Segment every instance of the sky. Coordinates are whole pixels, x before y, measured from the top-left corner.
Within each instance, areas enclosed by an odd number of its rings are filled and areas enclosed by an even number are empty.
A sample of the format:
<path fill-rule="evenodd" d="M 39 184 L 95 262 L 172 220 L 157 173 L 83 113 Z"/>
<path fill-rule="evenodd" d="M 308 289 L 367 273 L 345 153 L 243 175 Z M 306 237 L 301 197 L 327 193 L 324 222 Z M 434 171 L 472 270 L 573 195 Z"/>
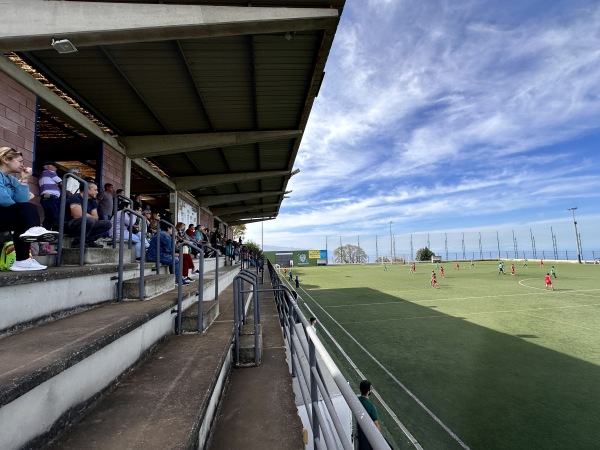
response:
<path fill-rule="evenodd" d="M 513 231 L 522 249 L 553 250 L 552 234 L 561 250 L 577 248 L 572 213 L 567 208 L 574 207 L 583 249 L 600 252 L 600 165 L 600 1 L 527 0 L 487 1 L 451 0 L 347 0 L 327 64 L 324 82 L 313 107 L 294 166 L 302 171 L 291 178 L 287 188 L 293 191 L 283 202 L 277 219 L 248 225 L 246 238 L 271 249 L 333 249 L 341 243 L 358 243 L 373 254 L 374 238 L 378 235 L 378 253 L 409 250 L 409 237 L 412 233 L 416 252 L 430 235 L 436 254 L 445 251 L 440 239 L 452 240 L 446 247 L 462 247 L 462 232 L 470 242 L 479 232 L 485 235 L 483 247 L 496 246 L 496 231 L 502 236 L 502 248 L 514 248 Z"/>

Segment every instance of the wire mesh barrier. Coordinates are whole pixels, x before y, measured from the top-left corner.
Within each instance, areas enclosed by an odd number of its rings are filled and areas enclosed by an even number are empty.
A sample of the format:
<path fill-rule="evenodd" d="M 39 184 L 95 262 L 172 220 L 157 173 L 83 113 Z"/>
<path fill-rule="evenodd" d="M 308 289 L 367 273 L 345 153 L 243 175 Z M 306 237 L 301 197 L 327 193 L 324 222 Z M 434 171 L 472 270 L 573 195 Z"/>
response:
<path fill-rule="evenodd" d="M 280 322 L 291 359 L 291 375 L 296 378 L 307 413 L 313 439 L 314 449 L 353 449 L 352 434 L 342 423 L 339 412 L 334 405 L 326 384 L 325 376 L 332 379 L 342 395 L 346 407 L 350 409 L 351 413 L 374 450 L 389 450 L 389 446 L 352 389 L 306 319 L 296 302 L 297 294 L 285 286 L 271 262 L 267 261 L 271 281 L 276 300 Z M 318 363 L 317 355 L 323 362 L 323 367 Z M 302 363 L 303 357 L 308 363 Z"/>

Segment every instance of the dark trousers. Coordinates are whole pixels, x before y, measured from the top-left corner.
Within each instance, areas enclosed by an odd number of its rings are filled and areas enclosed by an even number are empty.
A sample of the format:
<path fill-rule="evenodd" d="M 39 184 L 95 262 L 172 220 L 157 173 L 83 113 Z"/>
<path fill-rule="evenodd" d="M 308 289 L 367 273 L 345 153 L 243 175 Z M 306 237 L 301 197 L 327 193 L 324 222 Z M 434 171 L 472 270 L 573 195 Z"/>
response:
<path fill-rule="evenodd" d="M 88 217 L 86 220 L 86 235 L 85 242 L 91 242 L 95 241 L 99 238 L 112 227 L 112 222 L 105 220 L 98 220 Z M 82 219 L 71 219 L 66 225 L 66 233 L 76 238 L 79 238 L 82 224 Z"/>
<path fill-rule="evenodd" d="M 30 244 L 21 240 L 19 236 L 30 228 L 40 225 L 40 219 L 37 208 L 33 203 L 17 203 L 7 207 L 0 207 L 0 231 L 14 231 L 14 244 L 17 262 L 29 258 Z"/>
<path fill-rule="evenodd" d="M 58 223 L 60 215 L 60 198 L 55 196 L 50 196 L 46 199 L 43 195 L 40 199 L 40 203 L 44 211 L 44 216 L 43 227 L 49 230 L 58 230 Z"/>

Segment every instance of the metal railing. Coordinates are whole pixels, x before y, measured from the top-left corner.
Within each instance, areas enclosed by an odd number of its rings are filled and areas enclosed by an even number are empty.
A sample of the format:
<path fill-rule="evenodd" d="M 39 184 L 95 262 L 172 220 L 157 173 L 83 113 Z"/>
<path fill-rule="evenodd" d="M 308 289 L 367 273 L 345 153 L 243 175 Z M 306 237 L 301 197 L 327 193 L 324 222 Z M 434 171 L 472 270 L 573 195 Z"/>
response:
<path fill-rule="evenodd" d="M 119 232 L 119 252 L 118 277 L 117 300 L 119 301 L 123 300 L 124 257 L 124 245 L 125 215 L 128 214 L 140 218 L 140 222 L 142 227 L 140 241 L 141 249 L 139 265 L 140 276 L 139 279 L 139 300 L 144 300 L 145 296 L 145 261 L 146 247 L 145 243 L 146 237 L 146 220 L 143 215 L 128 208 L 121 210 L 121 224 Z M 129 243 L 128 248 L 131 249 L 133 229 L 133 221 L 130 220 L 128 233 L 129 235 Z"/>
<path fill-rule="evenodd" d="M 254 360 L 255 364 L 259 365 L 261 361 L 261 354 L 259 346 L 260 307 L 258 291 L 258 275 L 246 269 L 242 269 L 235 277 L 233 283 L 234 320 L 234 347 L 235 351 L 236 365 L 239 365 L 239 346 L 240 348 L 239 338 L 243 330 L 243 326 L 246 322 L 246 318 L 244 300 L 244 293 L 252 292 L 253 296 L 254 322 L 254 347 L 255 351 Z M 250 283 L 252 287 L 252 291 L 248 291 L 244 290 L 244 281 Z"/>
<path fill-rule="evenodd" d="M 112 247 L 116 249 L 117 233 L 117 226 L 118 206 L 119 200 L 126 202 L 129 206 L 133 206 L 133 201 L 129 198 L 120 194 L 116 194 L 113 200 L 113 213 L 112 220 L 113 224 L 112 237 Z M 130 232 L 129 237 L 129 248 L 131 248 L 132 238 Z"/>
<path fill-rule="evenodd" d="M 56 267 L 60 266 L 62 263 L 62 257 L 65 226 L 66 206 L 66 187 L 68 178 L 73 178 L 79 181 L 83 185 L 83 189 L 80 191 L 83 193 L 82 212 L 82 217 L 79 241 L 80 248 L 79 257 L 79 265 L 84 266 L 85 242 L 87 223 L 87 212 L 89 185 L 87 181 L 71 173 L 66 173 L 62 179 L 62 184 L 60 200 L 59 231 L 58 248 L 56 258 Z"/>
<path fill-rule="evenodd" d="M 379 431 L 342 374 L 301 311 L 295 299 L 295 295 L 282 281 L 271 263 L 267 261 L 270 276 L 285 337 L 291 357 L 291 375 L 297 378 L 307 412 L 312 432 L 314 449 L 337 449 L 341 446 L 344 450 L 353 450 L 353 443 L 342 425 L 325 385 L 317 359 L 317 355 L 322 359 L 324 366 L 335 383 L 358 424 L 374 450 L 389 450 L 389 446 L 383 436 Z M 304 329 L 305 339 L 300 339 L 295 332 L 298 321 Z M 300 363 L 298 351 L 302 351 L 308 362 L 308 368 Z M 321 409 L 318 401 L 321 395 L 325 408 Z M 328 418 L 333 424 L 333 430 L 326 426 Z"/>
<path fill-rule="evenodd" d="M 199 252 L 199 268 L 198 289 L 197 293 L 198 297 L 198 308 L 197 331 L 204 332 L 203 321 L 204 282 L 204 253 L 202 248 L 188 241 L 183 241 L 179 246 L 180 259 L 177 277 L 178 281 L 178 298 L 176 324 L 176 334 L 181 334 L 182 330 L 182 310 L 183 294 L 182 290 L 183 268 L 183 247 L 194 249 Z M 218 301 L 219 291 L 219 256 L 216 252 L 215 269 L 215 301 Z M 214 248 L 208 245 L 204 247 L 214 250 Z"/>

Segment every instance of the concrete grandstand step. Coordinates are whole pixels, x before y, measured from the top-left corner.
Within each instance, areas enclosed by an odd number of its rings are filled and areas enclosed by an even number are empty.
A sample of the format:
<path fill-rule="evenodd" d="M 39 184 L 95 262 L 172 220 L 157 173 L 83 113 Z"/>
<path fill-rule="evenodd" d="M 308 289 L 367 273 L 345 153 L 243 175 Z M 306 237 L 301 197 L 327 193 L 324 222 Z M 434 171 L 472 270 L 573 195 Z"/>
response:
<path fill-rule="evenodd" d="M 119 250 L 114 248 L 106 247 L 102 248 L 85 248 L 84 257 L 84 264 L 118 264 L 119 260 Z M 62 263 L 65 265 L 78 265 L 79 263 L 80 248 L 63 248 L 62 259 Z M 135 259 L 134 255 L 129 251 L 125 251 L 124 256 L 125 262 L 128 263 Z"/>
<path fill-rule="evenodd" d="M 182 315 L 182 328 L 183 332 L 197 332 L 198 328 L 198 304 L 196 303 L 185 310 Z M 209 301 L 204 301 L 202 306 L 203 312 L 203 330 L 207 330 L 214 321 L 220 312 L 220 302 L 211 300 Z"/>
<path fill-rule="evenodd" d="M 170 337 L 141 365 L 117 385 L 114 391 L 100 402 L 79 423 L 68 429 L 50 445 L 50 449 L 131 449 L 204 448 L 210 426 L 216 413 L 216 408 L 230 370 L 232 325 L 230 321 L 216 323 L 207 334 L 190 334 Z"/>
<path fill-rule="evenodd" d="M 253 315 L 247 315 L 246 322 L 242 327 L 242 331 L 239 337 L 239 361 L 238 366 L 243 367 L 248 367 L 258 365 L 256 364 L 255 339 L 255 332 L 254 319 Z M 262 325 L 258 324 L 258 359 L 260 364 L 263 346 L 262 339 Z"/>
<path fill-rule="evenodd" d="M 173 290 L 175 279 L 174 275 L 164 274 L 152 275 L 148 275 L 144 277 L 144 299 L 148 300 L 167 291 Z M 136 277 L 123 281 L 123 295 L 124 299 L 139 299 L 139 288 L 140 278 Z"/>
<path fill-rule="evenodd" d="M 24 446 L 39 447 L 50 436 L 55 433 L 87 407 L 158 342 L 171 333 L 174 326 L 172 309 L 177 303 L 175 290 L 146 302 L 112 302 L 87 311 L 0 339 L 0 449 L 20 448 Z M 185 289 L 184 307 L 195 301 L 195 289 Z"/>
<path fill-rule="evenodd" d="M 54 267 L 42 271 L 20 272 L 0 272 L 0 335 L 17 331 L 80 309 L 89 307 L 102 302 L 115 299 L 117 267 L 113 265 L 91 265 L 87 266 L 70 266 Z M 124 264 L 124 279 L 139 276 L 139 264 Z M 146 266 L 146 273 L 150 274 L 151 266 Z"/>

